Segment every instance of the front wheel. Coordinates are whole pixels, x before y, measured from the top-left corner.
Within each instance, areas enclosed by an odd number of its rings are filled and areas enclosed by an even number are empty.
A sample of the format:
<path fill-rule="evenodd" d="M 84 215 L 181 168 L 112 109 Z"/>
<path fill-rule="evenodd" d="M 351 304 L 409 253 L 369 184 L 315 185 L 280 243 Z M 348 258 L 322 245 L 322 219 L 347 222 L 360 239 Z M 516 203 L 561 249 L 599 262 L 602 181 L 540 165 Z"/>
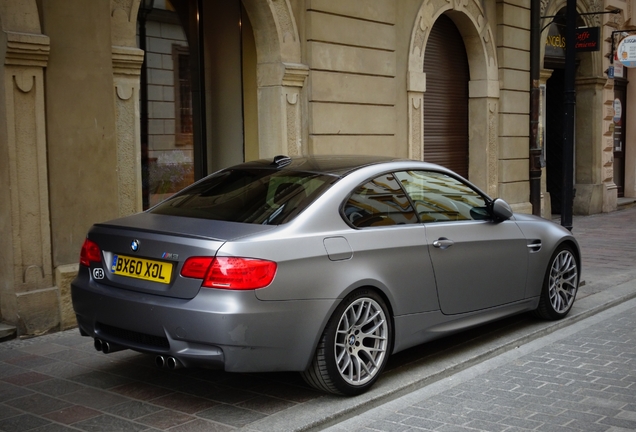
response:
<path fill-rule="evenodd" d="M 358 290 L 346 297 L 336 310 L 326 326 L 309 369 L 301 374 L 306 382 L 317 389 L 335 394 L 356 395 L 367 391 L 379 377 L 387 362 L 392 343 L 392 330 L 388 310 L 383 300 L 377 293 L 367 290 Z"/>
<path fill-rule="evenodd" d="M 578 262 L 574 253 L 570 246 L 561 246 L 553 255 L 549 263 L 546 273 L 540 299 L 539 305 L 535 312 L 537 316 L 544 319 L 555 320 L 565 317 L 571 309 L 575 299 L 578 288 L 579 279 Z"/>

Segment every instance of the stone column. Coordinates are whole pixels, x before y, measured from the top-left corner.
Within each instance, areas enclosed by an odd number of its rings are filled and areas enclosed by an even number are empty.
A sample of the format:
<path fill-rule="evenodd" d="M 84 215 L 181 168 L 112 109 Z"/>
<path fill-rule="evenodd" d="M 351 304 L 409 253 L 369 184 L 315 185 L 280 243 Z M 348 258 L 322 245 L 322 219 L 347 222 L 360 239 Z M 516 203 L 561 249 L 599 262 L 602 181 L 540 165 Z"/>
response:
<path fill-rule="evenodd" d="M 576 194 L 574 198 L 573 208 L 574 214 L 593 214 L 615 210 L 616 206 L 617 187 L 613 181 L 613 137 L 609 126 L 612 122 L 614 113 L 612 104 L 613 98 L 607 100 L 601 105 L 601 96 L 608 81 L 606 77 L 586 77 L 576 79 L 576 112 L 577 118 L 575 136 L 575 184 Z M 577 121 L 583 118 L 587 121 Z"/>
<path fill-rule="evenodd" d="M 408 158 L 416 160 L 424 160 L 424 94 L 426 90 L 426 74 L 423 72 L 409 71 L 407 77 L 408 113 Z"/>
<path fill-rule="evenodd" d="M 294 64 L 284 63 L 285 69 L 282 81 L 282 89 L 285 118 L 284 130 L 286 137 L 285 141 L 287 145 L 286 154 L 290 156 L 299 156 L 303 154 L 302 141 L 302 132 L 300 98 L 300 92 L 309 73 L 308 66 L 301 64 Z"/>
<path fill-rule="evenodd" d="M 141 149 L 140 130 L 140 114 L 139 97 L 140 71 L 144 55 L 142 50 L 129 47 L 113 46 L 113 63 L 115 95 L 116 123 L 117 158 L 119 197 L 119 215 L 123 216 L 142 211 Z"/>
<path fill-rule="evenodd" d="M 5 31 L 0 38 L 0 43 L 4 44 L 0 52 L 5 51 L 0 93 L 0 177 L 2 186 L 0 213 L 0 234 L 3 239 L 0 255 L 0 301 L 2 320 L 16 326 L 19 335 L 36 335 L 60 328 L 58 290 L 54 285 L 52 268 L 45 112 L 43 72 L 48 63 L 50 44 L 49 37 L 41 34 Z"/>
<path fill-rule="evenodd" d="M 469 179 L 493 198 L 500 196 L 499 185 L 499 178 L 523 180 L 515 170 L 527 173 L 527 159 L 515 160 L 512 149 L 506 148 L 500 153 L 498 131 L 499 107 L 499 82 L 492 80 L 469 81 L 469 104 L 470 126 Z"/>
<path fill-rule="evenodd" d="M 116 125 L 118 187 L 118 216 L 123 216 L 142 211 L 141 149 L 139 91 L 140 87 L 140 72 L 144 57 L 144 52 L 137 48 L 136 34 L 137 30 L 137 17 L 140 0 L 111 0 L 111 33 Z"/>
<path fill-rule="evenodd" d="M 300 92 L 309 73 L 309 68 L 305 64 L 285 63 L 280 64 L 258 65 L 259 143 L 260 158 L 267 158 L 281 154 L 296 156 L 303 154 L 301 120 Z"/>

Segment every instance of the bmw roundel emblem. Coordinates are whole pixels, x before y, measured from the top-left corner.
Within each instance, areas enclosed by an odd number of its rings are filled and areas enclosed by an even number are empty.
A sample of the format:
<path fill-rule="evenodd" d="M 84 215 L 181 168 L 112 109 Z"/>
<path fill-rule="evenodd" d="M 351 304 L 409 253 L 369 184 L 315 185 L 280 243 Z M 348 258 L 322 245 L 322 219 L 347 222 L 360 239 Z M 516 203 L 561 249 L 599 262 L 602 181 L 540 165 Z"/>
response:
<path fill-rule="evenodd" d="M 132 251 L 137 251 L 139 248 L 140 243 L 138 239 L 137 241 L 136 239 L 132 241 L 130 247 Z"/>

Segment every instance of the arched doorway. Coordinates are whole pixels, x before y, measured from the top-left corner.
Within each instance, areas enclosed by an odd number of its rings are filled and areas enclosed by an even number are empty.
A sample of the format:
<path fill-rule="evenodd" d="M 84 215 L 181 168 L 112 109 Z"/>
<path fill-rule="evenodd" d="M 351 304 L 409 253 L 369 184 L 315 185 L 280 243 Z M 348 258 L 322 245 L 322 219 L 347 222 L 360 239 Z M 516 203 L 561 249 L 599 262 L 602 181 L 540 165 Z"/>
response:
<path fill-rule="evenodd" d="M 574 160 L 573 173 L 574 194 L 573 210 L 574 214 L 591 214 L 600 212 L 608 196 L 608 189 L 604 177 L 604 147 L 603 128 L 605 124 L 603 102 L 607 78 L 602 68 L 602 55 L 600 50 L 595 52 L 576 52 L 575 94 Z M 544 23 L 547 27 L 544 33 L 545 41 L 542 45 L 543 75 L 546 79 L 545 110 L 545 138 L 544 146 L 546 167 L 545 168 L 546 215 L 562 213 L 562 199 L 564 180 L 563 175 L 564 171 L 563 160 L 564 129 L 563 122 L 564 111 L 565 63 L 565 30 L 566 22 L 564 3 L 551 4 L 544 12 L 547 16 L 554 16 L 551 23 Z M 578 17 L 577 27 L 600 26 L 593 14 Z"/>
<path fill-rule="evenodd" d="M 196 179 L 225 166 L 259 157 L 269 157 L 279 154 L 298 155 L 302 153 L 301 105 L 299 95 L 308 74 L 308 67 L 301 63 L 300 41 L 293 12 L 288 2 L 278 1 L 275 6 L 260 0 L 230 0 L 214 3 L 201 0 L 165 0 L 157 3 L 171 4 L 180 19 L 189 45 L 193 123 L 194 157 L 194 175 Z"/>
<path fill-rule="evenodd" d="M 424 71 L 427 81 L 427 89 L 424 100 L 424 160 L 444 166 L 467 178 L 469 161 L 469 144 L 468 127 L 469 121 L 468 96 L 468 84 L 470 77 L 468 59 L 465 46 L 461 35 L 453 21 L 445 15 L 441 15 L 432 27 L 426 46 L 424 64 Z"/>
<path fill-rule="evenodd" d="M 473 0 L 468 0 L 468 4 L 460 2 L 446 2 L 440 3 L 433 0 L 424 0 L 416 17 L 411 35 L 408 59 L 407 92 L 408 114 L 408 155 L 416 159 L 424 159 L 428 157 L 425 147 L 425 138 L 424 111 L 425 101 L 434 88 L 431 82 L 432 75 L 445 74 L 450 71 L 432 63 L 434 72 L 425 73 L 425 57 L 430 34 L 439 17 L 452 21 L 464 45 L 463 55 L 467 58 L 470 80 L 468 84 L 468 146 L 470 150 L 463 153 L 468 156 L 468 178 L 492 196 L 499 196 L 498 161 L 499 154 L 498 143 L 499 91 L 500 85 L 499 74 L 494 37 L 481 2 Z M 452 60 L 452 56 L 448 55 L 447 60 Z M 456 68 L 453 61 L 451 69 Z"/>
<path fill-rule="evenodd" d="M 230 0 L 213 4 L 194 0 L 165 0 L 157 2 L 152 10 L 144 11 L 142 5 L 139 15 L 139 35 L 145 29 L 146 38 L 138 40 L 145 53 L 145 72 L 142 71 L 141 111 L 142 177 L 145 209 L 211 172 L 227 166 L 258 158 L 258 129 L 255 40 L 249 18 L 240 0 Z"/>

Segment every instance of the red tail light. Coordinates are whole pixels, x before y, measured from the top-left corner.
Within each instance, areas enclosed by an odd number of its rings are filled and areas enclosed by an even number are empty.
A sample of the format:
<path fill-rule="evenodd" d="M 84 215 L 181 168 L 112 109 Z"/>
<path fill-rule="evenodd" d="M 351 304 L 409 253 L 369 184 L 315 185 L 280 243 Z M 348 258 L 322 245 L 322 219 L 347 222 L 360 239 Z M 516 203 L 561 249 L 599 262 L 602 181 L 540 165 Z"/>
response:
<path fill-rule="evenodd" d="M 91 262 L 101 263 L 101 251 L 98 245 L 94 242 L 86 238 L 81 249 L 80 258 L 80 264 L 87 266 L 90 266 Z"/>
<path fill-rule="evenodd" d="M 275 262 L 250 258 L 222 257 L 213 258 L 207 257 L 192 257 L 187 259 L 181 271 L 181 276 L 202 279 L 202 287 L 236 290 L 246 290 L 262 288 L 270 284 L 275 276 L 277 266 Z"/>

